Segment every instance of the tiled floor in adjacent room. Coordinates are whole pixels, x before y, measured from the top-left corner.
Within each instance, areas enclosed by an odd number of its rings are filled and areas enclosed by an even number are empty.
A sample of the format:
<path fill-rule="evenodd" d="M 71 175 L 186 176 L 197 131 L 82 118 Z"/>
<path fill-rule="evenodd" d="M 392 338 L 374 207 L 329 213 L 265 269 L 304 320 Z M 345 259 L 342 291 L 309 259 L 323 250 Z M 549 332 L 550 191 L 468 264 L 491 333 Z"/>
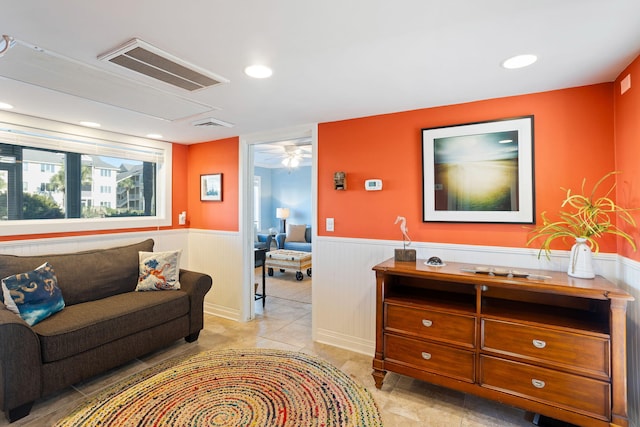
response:
<path fill-rule="evenodd" d="M 215 349 L 256 347 L 284 349 L 309 353 L 323 358 L 350 375 L 370 390 L 380 410 L 385 427 L 403 426 L 458 426 L 462 427 L 485 426 L 533 426 L 526 418 L 523 411 L 469 395 L 439 387 L 391 373 L 387 374 L 382 390 L 376 389 L 371 374 L 371 357 L 334 347 L 313 342 L 311 338 L 311 304 L 273 296 L 269 296 L 264 311 L 260 302 L 256 303 L 256 320 L 242 323 L 213 316 L 205 316 L 205 327 L 196 343 L 188 344 L 181 340 L 169 348 L 139 359 L 99 377 L 60 392 L 52 397 L 36 402 L 30 416 L 10 425 L 15 426 L 50 426 L 85 397 L 106 386 L 168 358 L 177 355 Z M 9 425 L 3 415 L 0 426 Z M 299 284 L 292 279 L 291 287 Z M 312 281 L 306 277 L 304 282 Z"/>

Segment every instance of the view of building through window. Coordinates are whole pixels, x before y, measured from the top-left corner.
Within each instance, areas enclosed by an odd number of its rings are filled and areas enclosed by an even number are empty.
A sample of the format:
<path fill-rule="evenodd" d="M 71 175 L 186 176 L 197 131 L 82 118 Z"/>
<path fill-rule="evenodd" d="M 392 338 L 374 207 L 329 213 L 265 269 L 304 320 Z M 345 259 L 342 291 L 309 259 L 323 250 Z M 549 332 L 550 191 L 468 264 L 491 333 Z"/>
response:
<path fill-rule="evenodd" d="M 156 164 L 152 162 L 68 152 L 45 150 L 5 144 L 0 144 L 0 220 L 7 220 L 69 218 L 97 218 L 135 216 L 152 216 L 156 214 Z"/>

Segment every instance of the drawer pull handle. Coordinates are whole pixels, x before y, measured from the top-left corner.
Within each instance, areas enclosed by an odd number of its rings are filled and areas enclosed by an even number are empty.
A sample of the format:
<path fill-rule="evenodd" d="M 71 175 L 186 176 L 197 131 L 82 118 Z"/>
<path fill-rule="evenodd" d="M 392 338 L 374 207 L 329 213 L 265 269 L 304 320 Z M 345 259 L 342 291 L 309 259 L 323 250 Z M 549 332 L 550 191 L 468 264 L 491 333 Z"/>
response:
<path fill-rule="evenodd" d="M 535 347 L 541 349 L 546 347 L 546 342 L 542 340 L 533 339 L 532 342 Z"/>
<path fill-rule="evenodd" d="M 422 324 L 426 327 L 431 327 L 433 323 L 432 321 L 427 319 L 423 319 L 422 322 Z"/>
<path fill-rule="evenodd" d="M 426 360 L 430 360 L 432 356 L 431 355 L 430 353 L 426 352 L 422 352 L 422 358 Z"/>
<path fill-rule="evenodd" d="M 536 379 L 532 379 L 531 381 L 533 386 L 539 389 L 540 389 L 544 388 L 546 384 L 545 383 L 544 381 Z"/>

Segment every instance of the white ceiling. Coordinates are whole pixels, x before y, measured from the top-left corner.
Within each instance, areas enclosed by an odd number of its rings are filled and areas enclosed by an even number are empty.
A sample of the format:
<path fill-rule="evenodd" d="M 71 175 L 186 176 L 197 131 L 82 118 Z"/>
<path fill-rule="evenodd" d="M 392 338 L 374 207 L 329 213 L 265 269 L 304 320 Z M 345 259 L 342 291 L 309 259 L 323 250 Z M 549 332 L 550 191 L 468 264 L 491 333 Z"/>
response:
<path fill-rule="evenodd" d="M 82 89 L 71 95 L 8 78 L 2 71 L 2 61 L 12 61 L 12 48 L 0 60 L 0 101 L 14 104 L 14 112 L 72 123 L 87 120 L 102 123 L 102 129 L 138 136 L 159 132 L 166 141 L 193 143 L 311 123 L 330 121 L 613 81 L 640 52 L 640 1 L 636 0 L 439 0 L 326 0 L 313 2 L 308 0 L 134 0 L 3 0 L 0 12 L 0 33 L 68 59 L 79 66 L 128 80 L 127 89 L 100 88 L 109 102 L 83 99 Z M 136 37 L 200 68 L 226 78 L 230 82 L 195 92 L 180 91 L 129 72 L 120 71 L 96 57 Z M 186 118 L 166 120 L 131 110 L 126 100 L 145 102 L 145 90 L 156 94 L 146 102 L 158 104 L 157 96 L 166 97 L 170 107 L 184 102 L 204 107 L 204 111 Z M 505 70 L 499 65 L 505 58 L 522 53 L 535 53 L 540 61 L 525 70 Z M 255 62 L 271 66 L 275 74 L 269 79 L 255 80 L 243 74 L 244 67 Z M 192 121 L 211 117 L 235 124 L 233 128 L 192 126 Z"/>

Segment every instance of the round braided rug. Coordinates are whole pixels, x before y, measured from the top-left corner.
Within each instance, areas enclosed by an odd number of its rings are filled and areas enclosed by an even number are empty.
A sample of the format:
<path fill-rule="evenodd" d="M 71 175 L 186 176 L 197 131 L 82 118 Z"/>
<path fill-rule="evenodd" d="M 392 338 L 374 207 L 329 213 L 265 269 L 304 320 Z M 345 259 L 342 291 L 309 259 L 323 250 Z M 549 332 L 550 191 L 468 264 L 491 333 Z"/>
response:
<path fill-rule="evenodd" d="M 57 423 L 55 427 L 100 426 L 353 426 L 382 426 L 379 412 L 369 392 L 344 373 L 323 360 L 303 353 L 261 349 L 246 349 L 203 352 L 186 358 L 166 362 L 135 375 L 99 393 Z"/>

